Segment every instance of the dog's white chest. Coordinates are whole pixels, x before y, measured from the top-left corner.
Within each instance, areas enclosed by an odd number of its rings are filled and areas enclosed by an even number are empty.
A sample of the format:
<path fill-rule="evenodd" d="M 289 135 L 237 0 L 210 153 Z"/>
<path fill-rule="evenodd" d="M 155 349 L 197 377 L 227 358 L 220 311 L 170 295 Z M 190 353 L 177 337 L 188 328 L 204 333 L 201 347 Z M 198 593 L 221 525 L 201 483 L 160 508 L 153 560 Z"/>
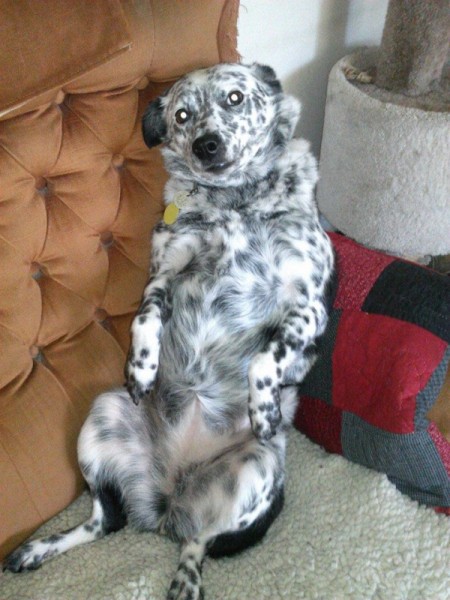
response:
<path fill-rule="evenodd" d="M 225 248 L 225 254 L 229 253 L 230 255 L 236 252 L 244 251 L 248 249 L 249 242 L 247 229 L 240 216 L 237 212 L 232 212 L 229 217 L 228 222 L 218 231 L 218 238 Z"/>

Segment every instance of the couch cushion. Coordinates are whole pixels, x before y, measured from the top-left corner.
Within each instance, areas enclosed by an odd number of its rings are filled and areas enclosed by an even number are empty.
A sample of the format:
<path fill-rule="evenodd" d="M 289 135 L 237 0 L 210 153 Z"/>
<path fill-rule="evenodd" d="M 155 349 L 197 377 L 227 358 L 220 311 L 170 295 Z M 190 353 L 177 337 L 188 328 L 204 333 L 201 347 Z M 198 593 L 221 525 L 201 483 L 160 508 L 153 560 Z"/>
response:
<path fill-rule="evenodd" d="M 450 361 L 450 279 L 414 264 L 365 248 L 338 234 L 330 234 L 338 254 L 339 286 L 321 356 L 301 386 L 300 403 L 296 418 L 297 427 L 330 451 L 339 453 L 353 461 L 386 473 L 399 489 L 420 501 L 433 506 L 450 507 L 450 431 L 448 427 L 448 413 L 450 402 L 450 389 L 445 383 Z"/>
<path fill-rule="evenodd" d="M 0 112 L 4 113 L 35 95 L 62 85 L 90 69 L 103 63 L 119 53 L 129 49 L 131 42 L 126 20 L 120 0 L 105 0 L 101 2 L 92 2 L 92 0 L 48 0 L 44 2 L 8 0 L 0 0 L 0 11 L 2 15 L 0 57 L 0 63 L 6 67 L 0 70 Z"/>

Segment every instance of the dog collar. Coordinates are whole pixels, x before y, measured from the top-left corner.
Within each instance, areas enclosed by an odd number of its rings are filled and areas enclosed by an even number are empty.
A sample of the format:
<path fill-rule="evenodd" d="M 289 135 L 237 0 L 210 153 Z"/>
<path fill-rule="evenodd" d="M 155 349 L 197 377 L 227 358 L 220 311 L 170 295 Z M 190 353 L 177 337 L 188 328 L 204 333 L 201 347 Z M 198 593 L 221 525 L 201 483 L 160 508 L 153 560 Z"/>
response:
<path fill-rule="evenodd" d="M 189 198 L 198 193 L 198 188 L 194 187 L 190 192 L 184 191 L 186 190 L 179 191 L 175 194 L 172 202 L 168 204 L 164 211 L 163 220 L 165 224 L 170 225 L 174 223 L 177 219 L 181 208 L 185 207 L 189 203 Z"/>

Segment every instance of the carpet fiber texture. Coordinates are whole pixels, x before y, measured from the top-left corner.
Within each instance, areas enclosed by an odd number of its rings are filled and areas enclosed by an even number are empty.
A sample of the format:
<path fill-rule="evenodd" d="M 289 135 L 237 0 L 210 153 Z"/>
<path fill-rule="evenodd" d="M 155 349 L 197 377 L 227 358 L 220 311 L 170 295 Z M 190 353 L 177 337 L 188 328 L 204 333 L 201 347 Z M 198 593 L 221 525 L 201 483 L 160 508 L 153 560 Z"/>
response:
<path fill-rule="evenodd" d="M 285 508 L 261 544 L 235 557 L 216 560 L 206 558 L 203 569 L 206 600 L 278 599 L 344 600 L 449 600 L 450 593 L 450 519 L 403 496 L 385 476 L 348 461 L 340 456 L 328 454 L 297 431 L 291 431 L 288 451 L 288 473 Z M 47 563 L 38 571 L 18 575 L 0 574 L 0 599 L 8 600 L 163 600 L 177 565 L 178 551 L 177 545 L 155 534 L 138 534 L 126 528 L 96 543 L 80 547 Z M 44 526 L 36 535 L 53 533 L 77 524 L 90 514 L 90 499 L 86 492 L 71 506 Z"/>

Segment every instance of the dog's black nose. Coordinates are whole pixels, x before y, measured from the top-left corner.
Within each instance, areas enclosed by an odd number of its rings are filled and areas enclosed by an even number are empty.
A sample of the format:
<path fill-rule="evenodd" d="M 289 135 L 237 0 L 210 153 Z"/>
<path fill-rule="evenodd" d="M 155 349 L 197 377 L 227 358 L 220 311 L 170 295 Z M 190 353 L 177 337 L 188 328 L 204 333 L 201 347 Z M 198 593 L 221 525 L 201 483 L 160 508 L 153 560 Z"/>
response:
<path fill-rule="evenodd" d="M 218 153 L 221 146 L 221 141 L 220 137 L 216 134 L 212 133 L 208 133 L 198 138 L 193 142 L 192 149 L 195 156 L 201 160 L 206 162 L 211 161 L 215 158 Z"/>

